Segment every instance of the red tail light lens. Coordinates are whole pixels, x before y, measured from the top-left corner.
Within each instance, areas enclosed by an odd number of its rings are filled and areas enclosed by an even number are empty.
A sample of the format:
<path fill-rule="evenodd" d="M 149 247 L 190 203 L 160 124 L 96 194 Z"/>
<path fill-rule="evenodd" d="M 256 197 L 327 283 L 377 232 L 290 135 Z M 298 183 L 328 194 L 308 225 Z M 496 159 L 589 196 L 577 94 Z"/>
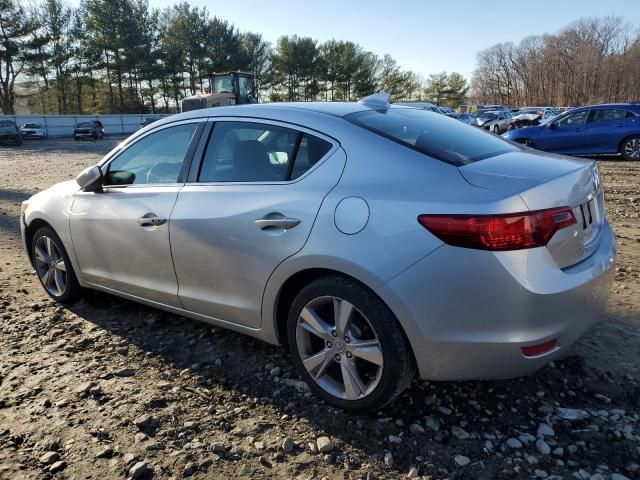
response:
<path fill-rule="evenodd" d="M 444 242 L 450 245 L 468 248 L 499 251 L 525 249 L 545 246 L 557 230 L 576 224 L 576 219 L 571 208 L 567 207 L 550 209 L 519 213 L 491 215 L 420 215 L 418 219 L 419 223 Z"/>

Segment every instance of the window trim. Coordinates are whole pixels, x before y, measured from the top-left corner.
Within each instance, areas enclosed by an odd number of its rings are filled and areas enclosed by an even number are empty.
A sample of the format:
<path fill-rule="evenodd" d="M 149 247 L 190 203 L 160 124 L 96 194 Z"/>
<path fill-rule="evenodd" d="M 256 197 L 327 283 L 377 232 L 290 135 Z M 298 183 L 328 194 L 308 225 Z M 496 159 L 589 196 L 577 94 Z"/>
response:
<path fill-rule="evenodd" d="M 118 147 L 100 162 L 98 164 L 105 174 L 112 162 L 131 147 L 147 137 L 166 129 L 178 126 L 190 124 L 197 124 L 195 131 L 188 148 L 176 182 L 115 185 L 102 185 L 105 190 L 115 189 L 132 188 L 159 187 L 165 186 L 174 187 L 177 185 L 184 185 L 192 164 L 196 148 L 199 144 L 206 123 L 204 118 L 198 118 L 168 123 L 158 126 L 133 140 Z"/>
<path fill-rule="evenodd" d="M 247 185 L 284 185 L 293 184 L 301 181 L 313 172 L 341 147 L 340 143 L 335 139 L 313 129 L 297 124 L 264 118 L 256 117 L 232 116 L 223 116 L 219 117 L 210 117 L 207 119 L 208 129 L 206 133 L 201 136 L 193 158 L 192 165 L 185 183 L 191 186 L 224 186 Z M 247 123 L 253 123 L 284 128 L 297 132 L 299 141 L 304 133 L 314 136 L 331 144 L 331 148 L 317 161 L 315 165 L 297 178 L 288 180 L 250 181 L 233 181 L 199 182 L 198 179 L 203 162 L 207 146 L 212 137 L 215 124 L 224 122 Z M 297 149 L 293 161 L 297 155 Z"/>

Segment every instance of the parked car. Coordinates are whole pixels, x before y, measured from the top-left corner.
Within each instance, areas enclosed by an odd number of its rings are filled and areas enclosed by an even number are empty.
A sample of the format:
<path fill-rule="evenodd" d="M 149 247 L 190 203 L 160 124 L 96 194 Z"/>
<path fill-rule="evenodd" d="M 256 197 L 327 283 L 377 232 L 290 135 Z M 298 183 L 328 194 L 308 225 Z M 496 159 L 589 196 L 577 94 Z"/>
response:
<path fill-rule="evenodd" d="M 47 138 L 47 130 L 45 126 L 39 123 L 25 123 L 20 129 L 22 134 L 24 138 Z"/>
<path fill-rule="evenodd" d="M 632 103 L 625 104 L 611 104 L 588 106 L 573 109 L 561 114 L 543 125 L 509 131 L 505 136 L 509 139 L 545 151 L 574 155 L 612 154 L 621 154 L 626 160 L 640 160 L 640 104 Z"/>
<path fill-rule="evenodd" d="M 506 110 L 496 111 L 488 111 L 480 110 L 471 115 L 475 121 L 475 125 L 496 134 L 499 134 L 507 131 L 509 127 L 512 117 L 511 112 Z"/>
<path fill-rule="evenodd" d="M 537 125 L 544 123 L 557 115 L 555 109 L 548 107 L 525 107 L 520 109 L 519 109 L 517 113 L 513 114 L 512 120 L 509 126 L 509 130 Z"/>
<path fill-rule="evenodd" d="M 317 395 L 335 406 L 354 410 L 377 409 L 393 400 L 410 383 L 417 369 L 420 378 L 438 380 L 515 377 L 533 372 L 564 353 L 601 315 L 614 271 L 615 237 L 605 215 L 603 192 L 596 161 L 541 154 L 448 117 L 389 103 L 387 94 L 376 94 L 357 103 L 311 102 L 243 105 L 196 110 L 165 118 L 136 133 L 72 181 L 62 182 L 22 203 L 21 230 L 29 258 L 46 292 L 56 301 L 69 303 L 81 296 L 83 287 L 100 290 L 289 347 L 293 363 Z"/>
<path fill-rule="evenodd" d="M 140 123 L 140 127 L 141 129 L 154 122 L 160 119 L 158 118 L 160 117 L 145 117 Z"/>
<path fill-rule="evenodd" d="M 424 102 L 400 102 L 395 104 L 423 110 L 426 110 L 441 114 L 443 113 L 435 104 Z"/>
<path fill-rule="evenodd" d="M 446 115 L 451 115 L 456 113 L 457 112 L 453 109 L 448 107 L 441 106 L 437 106 L 441 113 L 442 113 Z"/>
<path fill-rule="evenodd" d="M 14 120 L 0 120 L 0 143 L 6 144 L 8 143 L 16 145 L 21 145 L 23 142 L 23 138 L 22 134 L 16 124 Z"/>
<path fill-rule="evenodd" d="M 101 122 L 96 120 L 97 121 L 88 121 L 82 122 L 76 125 L 73 132 L 73 136 L 74 140 L 79 140 L 84 138 L 88 138 L 99 139 L 104 138 L 105 131 Z"/>

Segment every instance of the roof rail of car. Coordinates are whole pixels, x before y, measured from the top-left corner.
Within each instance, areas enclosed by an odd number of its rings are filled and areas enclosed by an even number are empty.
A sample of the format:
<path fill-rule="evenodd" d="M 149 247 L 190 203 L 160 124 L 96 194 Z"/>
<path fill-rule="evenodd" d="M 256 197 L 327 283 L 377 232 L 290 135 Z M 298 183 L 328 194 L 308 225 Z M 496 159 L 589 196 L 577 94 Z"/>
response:
<path fill-rule="evenodd" d="M 390 107 L 390 100 L 391 94 L 386 92 L 379 92 L 368 96 L 358 101 L 358 103 L 364 105 L 373 109 L 386 109 Z"/>

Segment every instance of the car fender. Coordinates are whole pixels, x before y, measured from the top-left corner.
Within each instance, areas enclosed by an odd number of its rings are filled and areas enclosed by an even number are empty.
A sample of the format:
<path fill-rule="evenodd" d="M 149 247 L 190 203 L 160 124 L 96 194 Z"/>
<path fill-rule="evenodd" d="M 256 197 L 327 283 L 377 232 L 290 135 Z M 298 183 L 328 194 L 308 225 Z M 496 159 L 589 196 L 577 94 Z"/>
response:
<path fill-rule="evenodd" d="M 83 278 L 74 252 L 70 229 L 70 218 L 74 195 L 79 189 L 75 179 L 57 184 L 48 189 L 36 194 L 29 199 L 29 205 L 24 216 L 24 225 L 27 229 L 37 220 L 42 220 L 51 226 L 60 238 L 72 264 L 72 266 L 80 284 L 86 287 L 86 283 Z M 24 238 L 25 247 L 29 252 L 30 246 L 26 244 L 26 238 Z"/>

